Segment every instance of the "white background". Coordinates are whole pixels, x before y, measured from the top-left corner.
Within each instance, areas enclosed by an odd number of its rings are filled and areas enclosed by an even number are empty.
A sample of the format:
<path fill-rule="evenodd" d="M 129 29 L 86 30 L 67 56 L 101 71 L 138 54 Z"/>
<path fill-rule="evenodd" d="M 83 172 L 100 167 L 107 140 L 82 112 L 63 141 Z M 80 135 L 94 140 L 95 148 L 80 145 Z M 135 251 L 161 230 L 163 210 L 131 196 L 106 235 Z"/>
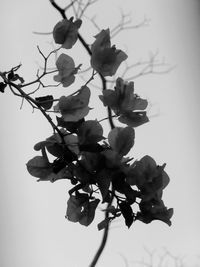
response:
<path fill-rule="evenodd" d="M 145 255 L 144 246 L 151 250 L 155 249 L 159 252 L 164 247 L 175 255 L 185 256 L 188 266 L 192 266 L 192 261 L 197 261 L 200 245 L 199 223 L 200 219 L 200 211 L 199 152 L 200 146 L 199 109 L 200 59 L 199 50 L 200 6 L 198 1 L 192 0 L 108 0 L 101 0 L 89 9 L 87 15 L 91 17 L 96 14 L 100 28 L 114 27 L 120 19 L 120 7 L 126 13 L 131 13 L 133 25 L 143 20 L 144 15 L 151 19 L 149 26 L 124 32 L 113 39 L 114 43 L 129 54 L 129 64 L 148 59 L 150 52 L 159 50 L 158 60 L 165 57 L 167 62 L 176 67 L 169 73 L 162 75 L 149 75 L 135 79 L 135 87 L 138 94 L 148 99 L 151 104 L 149 123 L 136 129 L 136 143 L 132 153 L 134 157 L 139 158 L 147 154 L 152 156 L 160 164 L 167 163 L 166 170 L 172 180 L 164 194 L 164 201 L 168 207 L 173 207 L 175 211 L 171 228 L 159 221 L 148 225 L 137 222 L 129 230 L 125 227 L 123 219 L 112 224 L 107 247 L 97 267 L 113 266 L 117 267 L 125 266 L 123 256 L 129 261 L 129 266 L 137 266 L 133 262 L 140 259 Z M 30 176 L 26 170 L 25 163 L 36 154 L 33 149 L 35 143 L 53 134 L 51 128 L 42 116 L 36 111 L 32 114 L 32 109 L 26 103 L 20 111 L 21 101 L 8 92 L 0 95 L 1 133 L 0 137 L 0 166 L 1 170 L 0 181 L 0 208 L 1 212 L 0 227 L 0 267 L 62 267 L 66 266 L 79 267 L 88 266 L 101 240 L 102 232 L 98 232 L 96 225 L 101 219 L 103 214 L 99 209 L 94 223 L 87 228 L 78 224 L 69 223 L 65 218 L 66 205 L 69 187 L 65 181 L 59 181 L 53 184 L 49 183 L 37 183 L 35 178 Z M 0 71 L 8 70 L 21 62 L 22 67 L 20 72 L 27 82 L 33 79 L 38 67 L 42 62 L 37 50 L 37 44 L 46 53 L 52 49 L 52 35 L 34 35 L 33 31 L 51 32 L 55 24 L 60 20 L 60 16 L 51 6 L 47 0 L 24 1 L 2 0 L 0 12 L 0 32 L 1 36 L 0 51 Z M 81 29 L 81 33 L 90 44 L 94 41 L 93 36 L 98 32 L 92 27 L 88 27 L 86 19 Z M 77 66 L 83 59 L 88 60 L 87 54 L 77 43 L 74 49 L 74 59 Z M 95 119 L 103 105 L 96 99 L 92 106 L 96 108 L 92 115 Z M 54 89 L 59 96 L 67 94 L 71 89 L 60 88 Z M 47 88 L 40 91 L 42 95 L 49 94 L 53 91 Z M 101 94 L 98 89 L 93 88 L 96 93 Z M 120 75 L 120 68 L 117 74 Z"/>

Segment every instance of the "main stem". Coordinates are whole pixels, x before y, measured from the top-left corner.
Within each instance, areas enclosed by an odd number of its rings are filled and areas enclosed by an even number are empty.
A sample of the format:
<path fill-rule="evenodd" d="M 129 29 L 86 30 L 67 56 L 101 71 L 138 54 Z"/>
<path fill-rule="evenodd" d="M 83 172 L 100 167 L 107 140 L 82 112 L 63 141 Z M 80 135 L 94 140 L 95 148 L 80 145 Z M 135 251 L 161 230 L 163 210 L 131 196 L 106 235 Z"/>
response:
<path fill-rule="evenodd" d="M 104 230 L 103 237 L 100 245 L 89 267 L 95 267 L 105 247 L 108 237 L 109 228 L 109 224 L 108 223 Z M 65 10 L 61 8 L 61 7 L 57 5 L 54 0 L 49 0 L 53 7 L 59 12 L 63 19 L 65 19 L 67 18 L 65 12 Z M 91 57 L 92 53 L 90 48 L 84 39 L 80 34 L 78 34 L 78 38 L 81 43 L 86 50 L 90 57 Z M 115 127 L 112 119 L 112 112 L 110 108 L 108 106 L 107 112 L 108 110 L 108 118 L 110 125 L 111 129 L 113 129 Z M 99 72 L 99 74 L 102 84 L 102 89 L 105 90 L 107 89 L 106 80 Z M 109 206 L 112 204 L 113 198 L 112 196 L 111 199 L 107 206 Z M 109 217 L 108 211 L 106 211 L 105 214 L 105 219 Z"/>

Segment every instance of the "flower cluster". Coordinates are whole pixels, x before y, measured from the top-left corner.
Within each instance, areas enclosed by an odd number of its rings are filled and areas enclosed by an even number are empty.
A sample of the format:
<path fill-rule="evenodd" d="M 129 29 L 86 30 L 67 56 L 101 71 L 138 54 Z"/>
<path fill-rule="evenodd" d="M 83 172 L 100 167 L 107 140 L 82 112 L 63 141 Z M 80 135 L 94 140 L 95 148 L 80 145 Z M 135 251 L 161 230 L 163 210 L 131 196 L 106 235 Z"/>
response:
<path fill-rule="evenodd" d="M 126 125 L 125 127 L 113 127 L 109 132 L 107 137 L 104 136 L 103 128 L 100 122 L 96 120 L 87 120 L 87 116 L 90 110 L 89 104 L 91 91 L 87 83 L 71 95 L 61 96 L 58 101 L 50 95 L 36 98 L 37 104 L 43 111 L 52 108 L 54 101 L 59 102 L 53 106 L 53 110 L 57 115 L 57 124 L 53 135 L 35 145 L 34 149 L 42 153 L 29 160 L 27 164 L 27 169 L 32 176 L 39 178 L 39 181 L 49 181 L 54 182 L 61 179 L 68 179 L 73 186 L 69 191 L 69 198 L 67 205 L 66 217 L 69 221 L 76 222 L 86 226 L 92 223 L 95 216 L 96 209 L 100 202 L 109 204 L 106 210 L 108 217 L 97 225 L 99 230 L 107 227 L 109 223 L 122 215 L 128 228 L 137 220 L 148 224 L 154 220 L 160 220 L 171 226 L 173 210 L 166 207 L 162 199 L 163 191 L 169 182 L 169 178 L 164 170 L 165 164 L 160 166 L 149 156 L 145 156 L 140 160 L 133 161 L 128 155 L 135 143 L 135 128 L 149 121 L 145 110 L 148 104 L 147 100 L 140 98 L 134 91 L 134 82 L 125 82 L 120 76 L 116 81 L 114 89 L 105 89 L 99 97 L 103 104 L 113 112 L 117 121 Z M 100 77 L 113 76 L 117 71 L 121 63 L 127 59 L 127 55 L 122 51 L 111 45 L 109 29 L 100 31 L 95 37 L 95 41 L 91 46 L 91 65 L 94 73 L 98 73 Z M 53 35 L 56 44 L 60 44 L 62 48 L 69 49 L 76 43 L 81 23 L 80 19 L 74 22 L 72 18 L 63 20 L 54 26 Z M 57 58 L 56 65 L 58 73 L 53 79 L 64 87 L 69 87 L 74 81 L 80 65 L 76 68 L 72 57 L 63 53 Z M 49 153 L 53 159 L 49 161 Z"/>

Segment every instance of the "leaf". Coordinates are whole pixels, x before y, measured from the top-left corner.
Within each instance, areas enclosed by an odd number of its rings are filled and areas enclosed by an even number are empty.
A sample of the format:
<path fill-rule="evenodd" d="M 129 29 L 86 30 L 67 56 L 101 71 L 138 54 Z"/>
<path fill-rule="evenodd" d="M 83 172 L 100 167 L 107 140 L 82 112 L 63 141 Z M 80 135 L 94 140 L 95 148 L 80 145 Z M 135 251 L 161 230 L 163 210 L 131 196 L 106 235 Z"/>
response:
<path fill-rule="evenodd" d="M 58 70 L 58 74 L 54 76 L 54 80 L 57 82 L 62 83 L 63 87 L 67 87 L 71 85 L 75 80 L 75 76 L 74 76 L 77 72 L 80 66 L 80 65 L 76 68 L 75 69 L 75 64 L 73 59 L 69 56 L 65 54 L 62 53 L 58 58 L 56 62 L 56 66 Z"/>
<path fill-rule="evenodd" d="M 5 83 L 1 82 L 0 83 L 0 92 L 3 93 L 4 93 L 5 89 L 7 85 Z"/>
<path fill-rule="evenodd" d="M 122 156 L 126 155 L 130 150 L 133 147 L 134 143 L 135 133 L 133 128 L 129 127 L 124 128 L 120 127 L 116 127 L 110 131 L 108 135 L 108 141 L 113 150 L 117 152 Z"/>
<path fill-rule="evenodd" d="M 137 195 L 138 197 L 138 193 L 137 191 L 132 189 L 130 185 L 125 181 L 125 174 L 123 172 L 119 171 L 115 171 L 112 176 L 112 179 L 113 189 L 118 191 L 119 192 L 125 195 L 127 200 L 129 204 L 133 204 L 135 202 Z"/>
<path fill-rule="evenodd" d="M 95 152 L 93 153 L 97 152 L 101 152 L 105 149 L 99 144 L 97 143 L 93 144 L 79 145 L 79 146 L 80 151 Z"/>
<path fill-rule="evenodd" d="M 120 203 L 119 202 L 119 206 L 123 216 L 125 219 L 125 224 L 126 224 L 128 228 L 132 225 L 134 219 L 133 214 L 133 212 L 131 206 L 126 202 L 124 201 Z"/>
<path fill-rule="evenodd" d="M 105 170 L 103 170 L 99 173 L 98 173 L 96 177 L 96 181 L 102 196 L 102 203 L 106 202 L 109 192 L 109 191 L 111 180 L 109 173 L 104 169 Z"/>
<path fill-rule="evenodd" d="M 63 120 L 66 121 L 71 121 L 76 122 L 82 119 L 89 113 L 89 109 L 88 105 L 90 96 L 90 91 L 88 87 L 83 85 L 77 95 L 73 96 L 66 96 L 68 97 L 62 96 L 59 100 L 59 101 L 58 105 L 55 106 L 55 110 L 59 110 L 62 115 Z"/>
<path fill-rule="evenodd" d="M 103 129 L 101 125 L 98 121 L 94 120 L 90 120 L 83 122 L 79 128 L 77 133 L 78 135 L 79 144 L 81 145 L 84 144 L 84 145 L 96 143 L 104 139 L 103 134 Z"/>
<path fill-rule="evenodd" d="M 46 110 L 50 109 L 52 107 L 53 103 L 53 97 L 52 95 L 48 95 L 46 96 L 35 98 L 35 99 L 40 105 L 42 107 Z"/>
<path fill-rule="evenodd" d="M 120 115 L 120 117 L 118 119 L 120 122 L 126 124 L 131 127 L 137 127 L 143 124 L 148 122 L 149 120 L 147 116 L 145 111 L 136 112 L 128 111 Z"/>
<path fill-rule="evenodd" d="M 50 175 L 52 173 L 52 169 L 51 164 L 48 162 L 49 161 L 42 156 L 35 156 L 35 157 L 28 161 L 28 163 L 26 164 L 28 172 L 33 176 L 42 179 L 48 179 L 48 175 Z"/>
<path fill-rule="evenodd" d="M 83 22 L 79 19 L 74 22 L 73 21 L 73 17 L 68 20 L 69 19 L 64 19 L 56 24 L 53 30 L 53 36 L 56 44 L 62 44 L 62 47 L 66 49 L 70 49 L 76 42 L 78 38 L 78 30 L 80 27 L 82 23 Z"/>
<path fill-rule="evenodd" d="M 104 229 L 109 225 L 110 219 L 111 218 L 105 218 L 104 220 L 99 223 L 98 224 L 97 226 L 99 231 Z"/>
<path fill-rule="evenodd" d="M 85 121 L 84 118 L 80 119 L 80 120 L 75 122 L 71 121 L 64 121 L 62 117 L 56 117 L 58 125 L 59 126 L 64 128 L 70 132 L 73 133 L 77 133 L 77 131 L 81 124 Z"/>

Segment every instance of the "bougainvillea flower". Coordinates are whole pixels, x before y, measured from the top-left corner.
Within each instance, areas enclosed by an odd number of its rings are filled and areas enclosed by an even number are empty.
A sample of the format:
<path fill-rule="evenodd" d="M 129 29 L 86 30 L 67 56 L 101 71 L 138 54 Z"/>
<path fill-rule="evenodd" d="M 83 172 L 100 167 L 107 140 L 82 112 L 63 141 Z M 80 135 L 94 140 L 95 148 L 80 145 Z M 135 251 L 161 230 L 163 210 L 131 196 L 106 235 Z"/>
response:
<path fill-rule="evenodd" d="M 159 220 L 164 222 L 170 226 L 171 226 L 171 222 L 170 220 L 173 214 L 173 208 L 166 209 L 168 208 L 164 205 L 163 201 L 161 201 L 158 203 L 154 204 L 154 203 L 149 201 L 147 202 L 145 201 L 144 203 L 143 201 L 139 204 L 141 212 L 138 212 L 137 215 L 136 219 L 140 220 L 143 222 L 148 224 L 154 220 Z"/>
<path fill-rule="evenodd" d="M 58 74 L 54 76 L 54 80 L 57 82 L 58 82 L 62 83 L 63 87 L 67 87 L 71 85 L 75 80 L 75 75 L 77 72 L 80 66 L 76 67 L 75 68 L 75 64 L 72 58 L 69 56 L 65 54 L 61 54 L 58 58 L 56 62 L 56 66 L 58 70 Z"/>
<path fill-rule="evenodd" d="M 53 37 L 55 41 L 55 43 L 60 44 L 61 44 L 63 48 L 70 49 L 76 42 L 78 38 L 78 30 L 80 27 L 82 23 L 83 22 L 79 19 L 74 22 L 73 21 L 73 17 L 68 20 L 69 19 L 64 19 L 56 24 L 53 30 Z"/>
<path fill-rule="evenodd" d="M 146 201 L 152 199 L 160 200 L 162 196 L 162 192 L 164 188 L 168 185 L 169 181 L 169 178 L 167 174 L 164 170 L 165 165 L 164 163 L 161 167 L 157 165 L 154 159 L 147 155 L 140 159 L 142 160 L 137 161 L 130 167 L 129 172 L 127 175 L 126 181 L 131 185 L 136 185 L 141 192 L 141 196 L 142 200 Z"/>
<path fill-rule="evenodd" d="M 123 61 L 127 59 L 127 55 L 122 51 L 116 48 L 115 46 L 111 46 L 110 37 L 110 32 L 108 28 L 107 30 L 103 30 L 98 34 L 95 36 L 96 40 L 95 41 L 92 45 L 91 50 L 92 54 L 91 59 L 91 66 L 98 72 L 102 75 L 105 76 L 113 76 L 116 72 L 119 66 Z"/>
<path fill-rule="evenodd" d="M 109 90 L 111 89 L 105 90 L 103 91 L 103 95 L 100 95 L 99 97 L 105 106 L 109 106 L 115 113 L 117 115 L 119 115 L 129 111 L 143 110 L 146 109 L 146 108 L 148 104 L 147 100 L 141 98 L 137 96 L 139 95 L 134 94 L 134 84 L 133 82 L 125 83 L 122 78 L 117 78 L 116 83 L 115 90 Z"/>
<path fill-rule="evenodd" d="M 147 100 L 140 98 L 138 95 L 134 94 L 134 84 L 133 82 L 125 83 L 122 78 L 118 78 L 114 90 L 112 90 L 108 89 L 103 91 L 103 95 L 98 96 L 102 102 L 103 102 L 104 106 L 108 106 L 114 111 L 117 116 L 119 116 L 118 120 L 122 123 L 124 123 L 131 127 L 136 127 L 141 125 L 149 121 L 148 117 L 147 117 L 145 109 L 146 109 L 148 104 Z"/>
<path fill-rule="evenodd" d="M 83 118 L 87 115 L 90 109 L 88 106 L 90 95 L 90 89 L 86 86 L 82 86 L 78 93 L 79 94 L 68 96 L 62 96 L 59 100 L 58 104 L 54 107 L 54 110 L 61 113 L 64 121 L 78 121 Z"/>
<path fill-rule="evenodd" d="M 74 222 L 78 222 L 82 225 L 87 226 L 92 223 L 93 220 L 95 216 L 95 211 L 100 201 L 99 199 L 91 200 L 90 200 L 88 195 L 86 194 L 80 193 L 75 196 L 71 195 L 67 203 L 67 207 L 66 218 L 70 221 Z"/>

